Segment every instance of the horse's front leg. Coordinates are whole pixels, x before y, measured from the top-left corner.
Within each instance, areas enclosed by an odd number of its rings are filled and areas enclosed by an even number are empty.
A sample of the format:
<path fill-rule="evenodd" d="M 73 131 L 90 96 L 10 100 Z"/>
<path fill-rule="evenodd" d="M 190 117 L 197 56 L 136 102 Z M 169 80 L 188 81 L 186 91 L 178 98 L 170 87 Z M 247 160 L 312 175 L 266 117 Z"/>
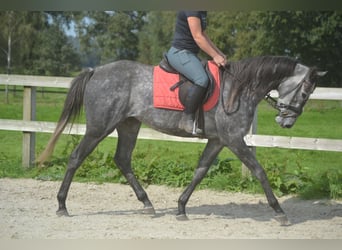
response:
<path fill-rule="evenodd" d="M 280 205 L 272 190 L 265 172 L 261 165 L 259 163 L 254 155 L 242 139 L 232 141 L 228 146 L 239 158 L 252 173 L 260 182 L 262 186 L 268 201 L 269 205 L 272 207 L 276 214 L 275 219 L 281 223 L 281 225 L 288 225 L 290 224 L 288 220 L 286 215 Z"/>
<path fill-rule="evenodd" d="M 195 172 L 194 176 L 190 184 L 189 185 L 181 195 L 178 201 L 178 210 L 177 219 L 180 220 L 186 220 L 188 219 L 186 215 L 185 207 L 191 195 L 195 189 L 196 187 L 202 180 L 208 171 L 209 168 L 214 160 L 222 149 L 223 147 L 217 139 L 213 140 L 209 139 L 207 144 L 203 152 L 197 168 Z"/>

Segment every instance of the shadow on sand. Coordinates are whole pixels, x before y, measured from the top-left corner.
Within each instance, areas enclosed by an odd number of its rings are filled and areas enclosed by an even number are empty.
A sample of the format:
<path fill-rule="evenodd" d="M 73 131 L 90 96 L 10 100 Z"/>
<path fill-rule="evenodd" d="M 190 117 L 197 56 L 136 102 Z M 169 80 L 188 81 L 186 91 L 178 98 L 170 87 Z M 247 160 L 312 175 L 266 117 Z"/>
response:
<path fill-rule="evenodd" d="M 189 206 L 187 209 L 187 214 L 191 220 L 197 220 L 206 219 L 210 216 L 228 220 L 235 219 L 250 219 L 258 221 L 269 221 L 273 219 L 274 213 L 267 203 L 260 202 L 255 204 L 245 203 L 232 203 L 213 205 Z M 322 221 L 331 219 L 335 217 L 342 217 L 342 204 L 333 201 L 325 200 L 313 201 L 315 200 L 303 200 L 293 197 L 287 199 L 282 201 L 281 205 L 286 213 L 292 225 L 315 220 L 322 220 Z M 105 211 L 83 214 L 75 215 L 73 216 L 92 215 L 112 215 L 116 216 L 145 214 L 143 209 L 138 209 L 136 210 Z M 148 215 L 154 218 L 158 218 L 167 215 L 176 215 L 177 210 L 176 206 L 164 209 L 156 209 L 156 215 Z"/>

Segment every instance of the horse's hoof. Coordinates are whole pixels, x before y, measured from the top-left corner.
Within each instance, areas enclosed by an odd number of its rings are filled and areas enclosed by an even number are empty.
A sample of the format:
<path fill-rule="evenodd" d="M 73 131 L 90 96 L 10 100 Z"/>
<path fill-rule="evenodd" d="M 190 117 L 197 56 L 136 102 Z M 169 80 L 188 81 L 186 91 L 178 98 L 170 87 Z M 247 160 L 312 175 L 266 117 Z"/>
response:
<path fill-rule="evenodd" d="M 152 207 L 144 207 L 144 209 L 142 211 L 143 214 L 154 215 L 156 214 L 155 209 Z"/>
<path fill-rule="evenodd" d="M 179 221 L 187 221 L 190 219 L 185 215 L 187 214 L 178 214 L 177 216 L 176 214 L 176 219 Z"/>
<path fill-rule="evenodd" d="M 60 209 L 56 211 L 56 215 L 59 217 L 66 216 L 66 217 L 70 217 L 69 213 L 68 212 L 66 209 Z"/>
<path fill-rule="evenodd" d="M 277 220 L 280 224 L 282 226 L 290 226 L 291 224 L 286 215 L 284 214 L 280 214 L 282 215 L 277 215 L 274 217 L 276 221 Z"/>

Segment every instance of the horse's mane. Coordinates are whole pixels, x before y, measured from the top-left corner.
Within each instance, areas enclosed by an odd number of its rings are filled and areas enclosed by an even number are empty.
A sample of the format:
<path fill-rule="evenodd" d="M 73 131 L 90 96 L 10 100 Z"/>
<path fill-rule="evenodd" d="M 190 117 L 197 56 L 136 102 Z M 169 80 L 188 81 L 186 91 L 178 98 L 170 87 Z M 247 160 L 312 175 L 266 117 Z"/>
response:
<path fill-rule="evenodd" d="M 275 87 L 274 84 L 279 84 L 281 80 L 292 75 L 294 71 L 297 61 L 292 58 L 281 56 L 262 56 L 258 57 L 244 59 L 230 64 L 225 76 L 231 78 L 231 84 L 229 93 L 227 99 L 227 106 L 228 112 L 232 112 L 234 104 L 242 93 L 243 89 L 249 95 L 261 88 L 266 90 Z"/>

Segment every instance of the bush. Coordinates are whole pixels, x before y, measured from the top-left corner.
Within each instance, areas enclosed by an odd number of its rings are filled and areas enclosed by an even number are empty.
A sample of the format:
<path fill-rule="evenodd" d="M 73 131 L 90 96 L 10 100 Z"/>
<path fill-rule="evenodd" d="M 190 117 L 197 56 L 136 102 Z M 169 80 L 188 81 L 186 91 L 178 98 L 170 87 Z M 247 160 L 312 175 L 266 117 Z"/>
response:
<path fill-rule="evenodd" d="M 310 199 L 314 198 L 318 198 L 327 197 L 334 199 L 342 199 L 342 170 L 335 171 L 337 170 L 331 170 L 326 170 L 317 174 L 314 179 L 312 179 L 310 184 L 305 186 L 302 190 L 299 191 L 299 194 L 304 198 Z"/>
<path fill-rule="evenodd" d="M 263 164 L 271 186 L 277 196 L 292 194 L 297 194 L 304 198 L 320 198 L 327 197 L 335 199 L 342 199 L 342 170 L 331 169 L 310 171 L 308 167 L 301 166 L 302 159 L 300 155 L 296 155 L 297 159 L 301 159 L 294 163 L 287 161 L 273 163 L 274 159 L 267 159 L 267 162 Z M 137 149 L 132 158 L 132 167 L 137 178 L 144 187 L 152 184 L 159 185 L 166 185 L 174 187 L 185 187 L 192 181 L 196 166 L 196 162 L 202 150 L 198 149 L 198 154 L 189 153 L 187 149 L 176 151 L 171 147 L 158 147 L 157 151 L 153 143 L 148 143 Z M 240 161 L 234 158 L 224 157 L 223 159 L 217 158 L 209 169 L 207 174 L 200 184 L 198 188 L 202 188 L 235 192 L 264 193 L 258 180 L 252 176 L 242 177 Z M 6 154 L 1 153 L 0 158 L 3 167 L 0 170 L 0 177 L 25 177 L 34 178 L 42 180 L 62 180 L 66 170 L 68 159 L 72 151 L 78 144 L 80 140 L 81 136 L 69 136 L 61 155 L 55 157 L 44 167 L 38 167 L 27 169 L 22 168 L 20 162 L 15 163 L 8 158 Z M 119 169 L 115 166 L 112 155 L 96 149 L 92 154 L 88 156 L 76 173 L 75 178 L 76 181 L 90 181 L 99 183 L 108 182 L 127 184 L 126 180 Z M 296 168 L 290 170 L 290 165 Z M 177 154 L 177 158 L 173 157 Z"/>

